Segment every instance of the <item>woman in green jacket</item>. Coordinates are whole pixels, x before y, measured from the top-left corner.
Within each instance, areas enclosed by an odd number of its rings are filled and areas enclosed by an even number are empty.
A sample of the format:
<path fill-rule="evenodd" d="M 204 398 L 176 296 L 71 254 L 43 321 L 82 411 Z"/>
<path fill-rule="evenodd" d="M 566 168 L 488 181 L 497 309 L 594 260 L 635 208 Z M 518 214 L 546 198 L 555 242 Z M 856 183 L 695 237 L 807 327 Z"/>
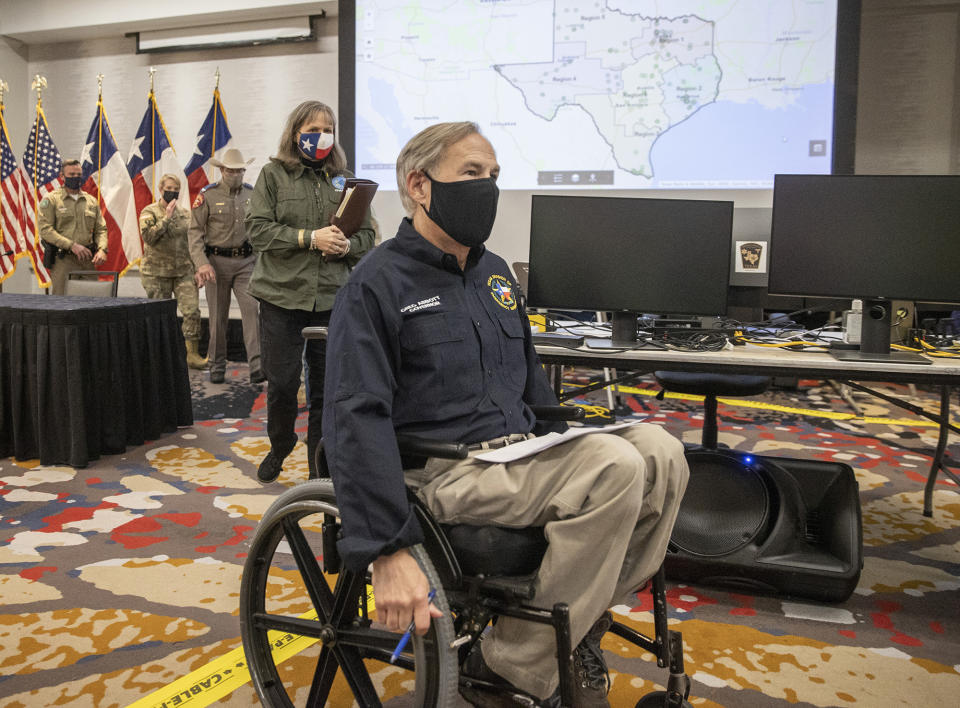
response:
<path fill-rule="evenodd" d="M 318 101 L 304 101 L 289 114 L 276 156 L 262 169 L 247 207 L 246 225 L 248 236 L 258 257 L 250 285 L 250 293 L 259 300 L 262 367 L 268 383 L 267 397 L 268 431 L 272 449 L 259 465 L 258 478 L 264 482 L 273 481 L 280 473 L 283 462 L 298 440 L 295 430 L 303 360 L 307 363 L 309 400 L 307 448 L 311 477 L 316 475 L 314 454 L 321 435 L 325 346 L 324 340 L 308 340 L 304 351 L 303 327 L 327 325 L 338 288 L 345 283 L 352 267 L 374 245 L 375 237 L 368 213 L 359 231 L 348 237 L 329 220 L 338 207 L 346 177 L 353 176 L 346 168 L 346 156 L 336 140 L 336 121 L 332 108 Z"/>

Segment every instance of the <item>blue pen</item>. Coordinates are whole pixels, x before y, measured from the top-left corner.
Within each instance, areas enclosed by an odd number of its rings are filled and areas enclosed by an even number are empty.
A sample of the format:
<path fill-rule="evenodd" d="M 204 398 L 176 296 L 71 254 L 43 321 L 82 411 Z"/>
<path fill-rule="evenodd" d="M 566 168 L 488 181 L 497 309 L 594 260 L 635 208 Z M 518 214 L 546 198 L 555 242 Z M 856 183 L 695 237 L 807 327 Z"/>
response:
<path fill-rule="evenodd" d="M 393 664 L 400 655 L 408 643 L 415 628 L 415 621 L 411 621 L 407 629 L 403 634 L 392 654 L 390 659 L 390 663 Z M 431 589 L 428 595 L 428 603 L 433 601 L 436 595 L 436 589 Z"/>

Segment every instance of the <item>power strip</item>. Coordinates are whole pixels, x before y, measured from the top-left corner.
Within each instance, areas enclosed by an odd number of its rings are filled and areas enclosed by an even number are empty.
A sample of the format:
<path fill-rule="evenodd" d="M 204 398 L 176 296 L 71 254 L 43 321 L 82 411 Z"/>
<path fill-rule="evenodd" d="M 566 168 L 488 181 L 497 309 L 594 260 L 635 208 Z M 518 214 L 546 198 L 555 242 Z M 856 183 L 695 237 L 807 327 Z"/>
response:
<path fill-rule="evenodd" d="M 657 338 L 673 336 L 684 336 L 696 334 L 712 334 L 733 335 L 737 330 L 737 328 L 705 328 L 701 327 L 669 326 L 664 327 L 655 325 L 652 329 L 653 336 Z"/>

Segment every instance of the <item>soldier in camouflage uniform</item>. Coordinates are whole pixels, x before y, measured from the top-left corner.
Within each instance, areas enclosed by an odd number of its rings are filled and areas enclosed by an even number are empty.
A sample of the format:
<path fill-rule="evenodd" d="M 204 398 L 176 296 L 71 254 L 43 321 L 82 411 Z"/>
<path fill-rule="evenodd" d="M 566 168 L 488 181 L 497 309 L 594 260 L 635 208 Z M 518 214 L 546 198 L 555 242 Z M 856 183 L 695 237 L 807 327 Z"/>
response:
<path fill-rule="evenodd" d="M 38 226 L 41 239 L 59 249 L 51 274 L 53 295 L 64 295 L 69 273 L 84 270 L 90 270 L 106 261 L 108 236 L 104 218 L 99 207 L 98 199 L 82 191 L 82 169 L 79 160 L 66 160 L 60 170 L 64 180 L 64 186 L 43 199 L 39 204 L 38 215 Z"/>
<path fill-rule="evenodd" d="M 160 181 L 161 198 L 156 202 L 148 205 L 141 212 L 139 223 L 144 245 L 144 253 L 141 263 L 141 282 L 148 297 L 152 299 L 163 299 L 175 297 L 183 319 L 182 329 L 186 344 L 188 366 L 195 369 L 204 369 L 207 361 L 199 355 L 198 347 L 201 327 L 200 319 L 198 289 L 194 281 L 194 267 L 189 254 L 187 238 L 190 216 L 186 209 L 178 208 L 180 185 L 179 179 L 171 174 L 164 174 Z"/>

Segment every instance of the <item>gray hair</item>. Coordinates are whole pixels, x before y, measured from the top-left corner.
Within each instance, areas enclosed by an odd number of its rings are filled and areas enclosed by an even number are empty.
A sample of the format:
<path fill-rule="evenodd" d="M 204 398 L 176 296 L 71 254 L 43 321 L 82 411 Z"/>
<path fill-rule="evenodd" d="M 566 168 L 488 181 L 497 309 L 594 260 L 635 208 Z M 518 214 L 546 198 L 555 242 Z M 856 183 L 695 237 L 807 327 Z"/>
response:
<path fill-rule="evenodd" d="M 472 134 L 480 134 L 480 129 L 476 123 L 468 121 L 441 123 L 429 126 L 411 138 L 401 150 L 396 163 L 396 173 L 399 195 L 403 206 L 408 215 L 412 215 L 418 205 L 408 193 L 406 183 L 407 177 L 411 172 L 428 171 L 440 163 L 449 147 Z"/>

